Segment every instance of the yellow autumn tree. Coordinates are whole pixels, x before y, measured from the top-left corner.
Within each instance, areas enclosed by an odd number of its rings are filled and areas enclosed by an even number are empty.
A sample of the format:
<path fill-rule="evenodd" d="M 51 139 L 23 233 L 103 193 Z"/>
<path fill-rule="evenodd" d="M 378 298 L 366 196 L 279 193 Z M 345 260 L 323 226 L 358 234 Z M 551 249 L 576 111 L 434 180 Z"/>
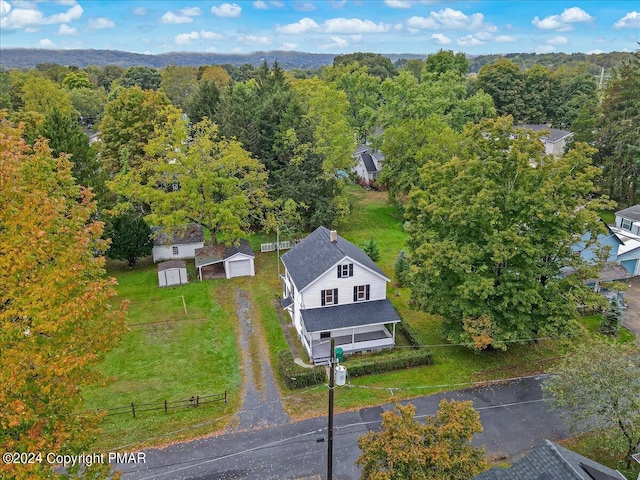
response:
<path fill-rule="evenodd" d="M 471 401 L 448 401 L 443 399 L 435 416 L 426 418 L 424 424 L 414 419 L 415 407 L 411 404 L 404 406 L 398 404 L 393 411 L 383 412 L 381 430 L 360 436 L 358 442 L 362 454 L 356 462 L 362 469 L 361 480 L 403 480 L 417 478 L 428 480 L 466 480 L 488 469 L 489 465 L 483 449 L 472 447 L 471 442 L 473 434 L 483 432 L 478 412 L 473 409 Z"/>
<path fill-rule="evenodd" d="M 73 455 L 88 452 L 95 435 L 98 418 L 82 412 L 81 388 L 100 380 L 93 368 L 103 354 L 114 347 L 124 330 L 125 304 L 114 301 L 116 280 L 105 277 L 103 253 L 107 244 L 101 238 L 103 225 L 93 220 L 95 205 L 90 191 L 75 184 L 71 172 L 71 164 L 65 154 L 55 159 L 44 141 L 39 140 L 30 148 L 22 138 L 21 128 L 13 126 L 0 112 L 0 452 L 42 454 L 41 458 L 31 457 L 32 463 L 0 461 L 0 477 L 4 479 L 53 478 L 60 476 L 44 455 L 48 453 Z M 81 473 L 88 478 L 100 478 L 106 475 L 106 466 L 94 465 Z M 81 475 L 77 468 L 69 473 Z"/>

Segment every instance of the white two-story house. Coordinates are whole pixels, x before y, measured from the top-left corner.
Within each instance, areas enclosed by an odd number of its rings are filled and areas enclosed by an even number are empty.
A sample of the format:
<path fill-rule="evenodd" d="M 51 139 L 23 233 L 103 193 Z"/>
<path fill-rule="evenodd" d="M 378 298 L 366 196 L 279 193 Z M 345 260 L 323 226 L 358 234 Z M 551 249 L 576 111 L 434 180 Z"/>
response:
<path fill-rule="evenodd" d="M 401 320 L 386 296 L 386 285 L 390 280 L 382 271 L 361 249 L 324 227 L 320 227 L 282 256 L 285 272 L 283 276 L 283 308 L 288 311 L 300 338 L 314 364 L 328 363 L 330 356 L 330 339 L 334 337 L 336 347 L 342 348 L 345 354 L 393 347 L 395 343 L 395 325 Z"/>

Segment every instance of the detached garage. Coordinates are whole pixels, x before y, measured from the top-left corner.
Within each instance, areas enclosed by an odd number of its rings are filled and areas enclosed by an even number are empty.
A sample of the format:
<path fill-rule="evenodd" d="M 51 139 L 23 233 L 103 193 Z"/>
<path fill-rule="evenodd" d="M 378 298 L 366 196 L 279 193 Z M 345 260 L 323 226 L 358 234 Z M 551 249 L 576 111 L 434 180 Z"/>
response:
<path fill-rule="evenodd" d="M 172 260 L 170 261 L 166 261 L 158 264 L 158 278 L 160 287 L 184 284 L 188 283 L 188 279 L 186 266 L 186 262 L 182 260 Z"/>
<path fill-rule="evenodd" d="M 255 256 L 247 240 L 241 240 L 237 246 L 226 247 L 222 245 L 209 246 L 196 250 L 195 261 L 199 279 L 202 280 L 208 278 L 231 278 L 243 276 L 255 276 L 255 271 L 254 260 Z"/>

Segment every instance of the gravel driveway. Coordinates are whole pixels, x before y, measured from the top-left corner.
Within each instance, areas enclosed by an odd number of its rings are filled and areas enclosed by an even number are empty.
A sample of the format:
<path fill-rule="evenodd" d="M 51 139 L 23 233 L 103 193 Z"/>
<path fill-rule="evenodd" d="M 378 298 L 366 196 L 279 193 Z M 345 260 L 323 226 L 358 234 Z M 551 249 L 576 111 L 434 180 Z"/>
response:
<path fill-rule="evenodd" d="M 244 381 L 243 388 L 243 399 L 241 411 L 237 415 L 231 431 L 239 431 L 257 429 L 290 423 L 290 419 L 283 409 L 279 391 L 276 386 L 272 369 L 268 358 L 261 327 L 251 316 L 251 305 L 246 293 L 238 288 L 236 295 L 237 316 L 239 324 L 239 338 L 241 350 Z M 254 368 L 254 359 L 251 354 L 252 349 L 258 352 L 259 368 Z M 259 372 L 261 378 L 255 379 L 255 372 Z"/>
<path fill-rule="evenodd" d="M 636 338 L 636 344 L 640 345 L 640 277 L 634 277 L 630 279 L 630 286 L 625 295 L 625 299 L 627 303 L 627 308 L 624 310 L 623 315 L 622 325 L 633 333 Z"/>

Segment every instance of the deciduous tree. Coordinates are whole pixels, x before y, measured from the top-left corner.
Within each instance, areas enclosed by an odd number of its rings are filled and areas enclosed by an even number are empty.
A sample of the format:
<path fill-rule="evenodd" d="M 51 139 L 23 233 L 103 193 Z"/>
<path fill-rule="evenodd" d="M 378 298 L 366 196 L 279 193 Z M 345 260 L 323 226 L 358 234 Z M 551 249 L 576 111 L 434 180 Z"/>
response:
<path fill-rule="evenodd" d="M 470 443 L 474 434 L 483 432 L 478 412 L 474 410 L 470 401 L 462 402 L 442 400 L 435 416 L 426 418 L 423 424 L 414 419 L 415 407 L 409 403 L 407 406 L 397 405 L 393 411 L 384 412 L 381 431 L 368 433 L 359 437 L 358 441 L 362 454 L 356 463 L 362 468 L 361 480 L 399 480 L 414 479 L 437 480 L 467 480 L 490 467 L 483 450 L 473 447 Z"/>
<path fill-rule="evenodd" d="M 82 413 L 81 389 L 100 380 L 94 367 L 104 354 L 115 346 L 124 330 L 124 308 L 114 301 L 116 280 L 105 277 L 103 252 L 107 243 L 101 239 L 102 224 L 92 220 L 95 205 L 88 190 L 75 185 L 71 172 L 71 164 L 65 156 L 54 158 L 44 141 L 39 141 L 31 148 L 23 141 L 21 132 L 0 117 L 0 256 L 0 427 L 0 451 L 5 452 L 42 452 L 42 462 L 0 463 L 0 477 L 15 479 L 48 478 L 62 477 L 44 457 L 48 451 L 59 454 L 78 454 L 88 451 L 96 433 L 97 417 L 90 413 Z M 86 478 L 107 478 L 107 473 L 100 464 L 83 470 Z M 78 474 L 80 467 L 69 468 L 71 475 Z"/>
<path fill-rule="evenodd" d="M 170 65 L 162 70 L 161 74 L 162 80 L 160 88 L 167 96 L 173 105 L 186 112 L 188 103 L 196 90 L 198 86 L 197 79 L 197 70 L 193 67 Z"/>
<path fill-rule="evenodd" d="M 262 164 L 243 149 L 239 142 L 221 137 L 216 126 L 207 120 L 195 125 L 190 132 L 179 111 L 170 115 L 166 125 L 158 128 L 155 135 L 146 147 L 147 156 L 142 163 L 120 173 L 109 186 L 113 191 L 133 201 L 149 205 L 151 213 L 146 217 L 149 224 L 177 228 L 189 223 L 199 224 L 210 230 L 214 244 L 217 240 L 231 242 L 248 235 L 250 226 L 259 222 L 263 216 L 263 206 L 266 195 L 266 173 Z"/>
<path fill-rule="evenodd" d="M 24 102 L 24 108 L 28 111 L 34 111 L 42 114 L 46 114 L 52 110 L 56 109 L 66 114 L 71 114 L 73 107 L 67 93 L 51 80 L 35 76 L 30 76 L 23 85 L 22 90 L 22 98 Z"/>
<path fill-rule="evenodd" d="M 161 75 L 156 69 L 142 66 L 135 66 L 127 69 L 119 79 L 120 86 L 128 87 L 137 86 L 144 90 L 156 90 L 160 87 L 162 79 Z"/>
<path fill-rule="evenodd" d="M 640 359 L 640 353 L 631 346 L 625 346 L 608 341 L 596 339 L 590 342 L 582 342 L 553 369 L 548 380 L 542 386 L 550 398 L 553 406 L 567 411 L 573 428 L 578 429 L 586 427 L 601 430 L 600 437 L 604 446 L 614 453 L 620 453 L 618 440 L 623 439 L 625 461 L 628 468 L 631 464 L 631 455 L 635 453 L 640 443 Z"/>
<path fill-rule="evenodd" d="M 454 145 L 447 147 L 454 155 L 431 154 L 420 168 L 416 187 L 411 190 L 407 210 L 412 296 L 419 308 L 444 316 L 443 331 L 454 342 L 466 342 L 479 331 L 492 333 L 491 341 L 483 344 L 505 349 L 508 341 L 567 334 L 575 324 L 578 304 L 594 305 L 602 299 L 582 282 L 587 278 L 597 278 L 599 268 L 573 253 L 572 248 L 585 233 L 590 232 L 589 243 L 594 245 L 603 227 L 595 210 L 612 204 L 604 199 L 591 197 L 597 190 L 594 182 L 601 171 L 590 163 L 594 149 L 582 143 L 561 158 L 545 156 L 541 142 L 534 135 L 522 134 L 516 140 L 510 117 L 467 126 L 461 148 Z M 480 326 L 474 321 L 487 315 Z"/>

